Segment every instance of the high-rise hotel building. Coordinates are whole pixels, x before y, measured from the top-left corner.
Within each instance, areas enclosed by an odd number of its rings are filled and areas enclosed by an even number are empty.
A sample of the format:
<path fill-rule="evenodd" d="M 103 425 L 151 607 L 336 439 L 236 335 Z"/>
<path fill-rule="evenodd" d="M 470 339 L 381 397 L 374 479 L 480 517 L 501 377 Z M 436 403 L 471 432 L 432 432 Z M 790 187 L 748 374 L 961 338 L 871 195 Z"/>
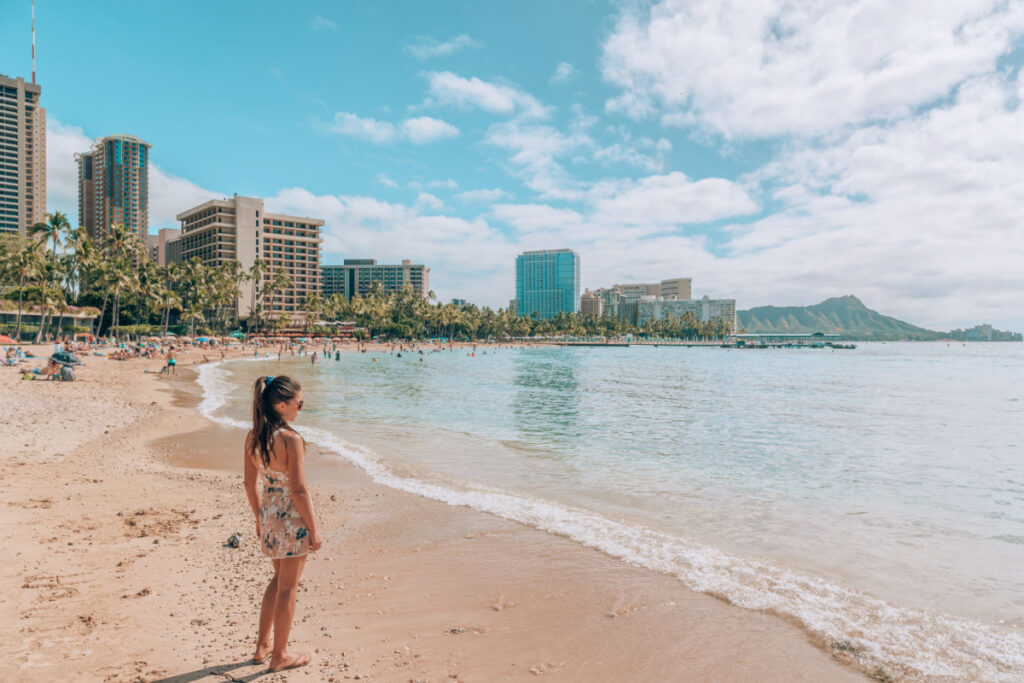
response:
<path fill-rule="evenodd" d="M 421 264 L 414 264 L 409 260 L 403 260 L 401 264 L 390 265 L 377 263 L 376 259 L 345 259 L 342 265 L 324 265 L 321 269 L 321 292 L 325 297 L 340 293 L 349 301 L 357 293 L 361 296 L 365 296 L 371 292 L 375 283 L 379 283 L 385 292 L 395 292 L 408 285 L 422 297 L 427 298 L 429 294 L 429 268 Z"/>
<path fill-rule="evenodd" d="M 237 260 L 247 272 L 258 257 L 268 265 L 263 281 L 269 280 L 281 270 L 289 276 L 291 285 L 276 293 L 267 303 L 266 315 L 274 319 L 286 314 L 293 323 L 305 319 L 304 302 L 307 295 L 320 293 L 320 230 L 324 223 L 321 219 L 266 213 L 262 199 L 236 196 L 228 199 L 212 200 L 176 215 L 181 225 L 180 247 L 181 259 L 185 263 L 197 256 L 205 265 L 218 266 L 230 260 Z M 250 318 L 255 282 L 249 280 L 241 282 L 237 308 L 239 320 Z M 166 248 L 177 250 L 179 245 L 170 242 Z"/>
<path fill-rule="evenodd" d="M 148 152 L 152 145 L 137 137 L 129 135 L 113 135 L 95 140 L 91 151 L 75 155 L 78 166 L 79 200 L 79 225 L 85 227 L 91 238 L 98 239 L 106 235 L 112 224 L 123 224 L 145 240 L 148 230 Z"/>
<path fill-rule="evenodd" d="M 561 312 L 570 313 L 579 312 L 580 296 L 580 263 L 578 253 L 569 249 L 527 251 L 516 258 L 516 312 L 521 316 L 550 319 Z"/>
<path fill-rule="evenodd" d="M 41 87 L 22 78 L 13 79 L 0 74 L 0 233 L 26 233 L 33 224 L 46 221 L 46 130 L 45 109 L 39 106 Z"/>

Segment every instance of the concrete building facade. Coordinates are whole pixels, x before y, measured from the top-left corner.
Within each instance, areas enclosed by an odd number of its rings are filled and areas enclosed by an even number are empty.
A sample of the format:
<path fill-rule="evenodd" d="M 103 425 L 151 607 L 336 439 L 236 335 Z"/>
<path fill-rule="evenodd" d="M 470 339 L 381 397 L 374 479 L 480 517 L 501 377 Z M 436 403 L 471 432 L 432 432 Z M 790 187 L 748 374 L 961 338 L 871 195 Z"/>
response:
<path fill-rule="evenodd" d="M 675 278 L 673 279 L 662 280 L 658 283 L 616 284 L 612 288 L 620 292 L 626 300 L 636 300 L 644 296 L 651 296 L 676 299 L 691 299 L 692 278 Z"/>
<path fill-rule="evenodd" d="M 97 139 L 90 151 L 77 154 L 79 189 L 79 222 L 93 239 L 102 239 L 114 224 L 122 224 L 145 240 L 148 233 L 148 164 L 150 144 L 132 135 L 119 134 Z"/>
<path fill-rule="evenodd" d="M 375 259 L 345 259 L 341 265 L 324 265 L 321 269 L 321 292 L 323 296 L 340 294 L 350 301 L 357 292 L 361 296 L 367 296 L 372 290 L 375 283 L 381 283 L 385 292 L 395 292 L 408 285 L 422 297 L 426 299 L 429 295 L 429 268 L 422 264 L 414 264 L 407 259 L 396 265 L 378 264 Z"/>
<path fill-rule="evenodd" d="M 516 258 L 516 298 L 517 314 L 524 316 L 551 319 L 561 312 L 568 313 L 578 312 L 580 303 L 580 260 L 577 253 L 569 249 L 526 251 Z"/>
<path fill-rule="evenodd" d="M 173 228 L 164 228 L 159 230 L 157 235 L 147 235 L 147 243 L 150 247 L 150 257 L 157 265 L 165 267 L 170 263 L 181 263 L 181 230 Z"/>
<path fill-rule="evenodd" d="M 704 296 L 701 300 L 666 299 L 659 297 L 644 297 L 636 302 L 636 316 L 634 325 L 642 326 L 652 320 L 663 320 L 682 317 L 686 312 L 692 312 L 701 323 L 720 318 L 726 321 L 729 327 L 728 332 L 733 334 L 736 330 L 736 303 L 734 299 L 714 299 Z"/>
<path fill-rule="evenodd" d="M 686 300 L 691 299 L 691 292 L 692 278 L 677 278 L 675 279 L 662 280 L 660 283 L 660 297 L 668 299 L 679 299 Z"/>
<path fill-rule="evenodd" d="M 237 260 L 245 271 L 250 270 L 258 257 L 268 265 L 263 281 L 269 281 L 278 272 L 285 272 L 291 280 L 291 285 L 276 293 L 267 303 L 266 315 L 272 319 L 287 315 L 292 322 L 299 322 L 305 318 L 304 303 L 306 296 L 320 292 L 320 230 L 324 223 L 322 219 L 265 213 L 263 199 L 237 196 L 228 199 L 212 200 L 176 215 L 181 224 L 181 238 L 168 241 L 167 251 L 169 260 L 180 243 L 180 262 L 186 262 L 195 257 L 208 266 L 219 266 L 228 261 Z M 247 280 L 239 283 L 238 316 L 241 321 L 250 318 L 255 286 L 263 284 Z"/>
<path fill-rule="evenodd" d="M 22 78 L 11 78 L 0 74 L 0 232 L 26 234 L 32 225 L 46 220 L 46 111 L 40 105 L 41 87 Z"/>
<path fill-rule="evenodd" d="M 584 314 L 593 315 L 600 317 L 604 314 L 604 301 L 595 292 L 591 292 L 588 288 L 581 296 L 580 303 L 580 312 Z"/>

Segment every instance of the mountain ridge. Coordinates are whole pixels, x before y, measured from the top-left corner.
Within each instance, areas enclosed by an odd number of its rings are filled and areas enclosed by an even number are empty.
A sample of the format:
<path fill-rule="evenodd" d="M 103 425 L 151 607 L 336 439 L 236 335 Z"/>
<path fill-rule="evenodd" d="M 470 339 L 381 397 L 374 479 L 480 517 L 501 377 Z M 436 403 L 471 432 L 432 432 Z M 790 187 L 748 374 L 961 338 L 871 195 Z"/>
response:
<path fill-rule="evenodd" d="M 947 337 L 948 333 L 929 330 L 880 313 L 867 307 L 859 298 L 852 294 L 827 299 L 817 304 L 806 306 L 762 306 L 736 312 L 738 328 L 749 333 L 815 333 L 838 334 L 846 338 L 866 340 L 895 340 L 900 339 L 929 340 Z"/>

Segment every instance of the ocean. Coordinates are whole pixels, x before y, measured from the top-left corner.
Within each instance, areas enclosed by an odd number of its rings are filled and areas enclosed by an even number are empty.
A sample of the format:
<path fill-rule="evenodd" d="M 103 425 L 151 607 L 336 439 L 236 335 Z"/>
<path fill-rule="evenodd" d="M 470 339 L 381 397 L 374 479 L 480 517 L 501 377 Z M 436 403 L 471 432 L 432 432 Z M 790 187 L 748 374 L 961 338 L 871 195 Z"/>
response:
<path fill-rule="evenodd" d="M 868 343 L 851 350 L 803 349 L 740 350 L 675 347 L 493 349 L 388 353 L 342 353 L 311 366 L 308 356 L 202 366 L 203 413 L 224 423 L 246 426 L 255 376 L 289 374 L 302 381 L 305 403 L 297 428 L 328 455 L 353 462 L 384 485 L 495 514 L 594 547 L 629 563 L 674 575 L 686 586 L 748 608 L 784 615 L 833 648 L 896 678 L 1024 680 L 1024 344 Z"/>

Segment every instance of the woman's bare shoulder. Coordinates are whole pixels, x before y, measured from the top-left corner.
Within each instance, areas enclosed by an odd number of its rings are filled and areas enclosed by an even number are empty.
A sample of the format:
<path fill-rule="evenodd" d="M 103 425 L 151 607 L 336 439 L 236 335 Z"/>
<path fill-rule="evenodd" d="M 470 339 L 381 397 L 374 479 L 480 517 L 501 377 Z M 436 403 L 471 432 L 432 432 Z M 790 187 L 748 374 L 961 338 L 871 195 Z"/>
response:
<path fill-rule="evenodd" d="M 284 428 L 279 432 L 279 436 L 283 442 L 289 447 L 295 447 L 296 445 L 300 445 L 304 443 L 302 437 L 296 432 L 290 428 Z"/>

